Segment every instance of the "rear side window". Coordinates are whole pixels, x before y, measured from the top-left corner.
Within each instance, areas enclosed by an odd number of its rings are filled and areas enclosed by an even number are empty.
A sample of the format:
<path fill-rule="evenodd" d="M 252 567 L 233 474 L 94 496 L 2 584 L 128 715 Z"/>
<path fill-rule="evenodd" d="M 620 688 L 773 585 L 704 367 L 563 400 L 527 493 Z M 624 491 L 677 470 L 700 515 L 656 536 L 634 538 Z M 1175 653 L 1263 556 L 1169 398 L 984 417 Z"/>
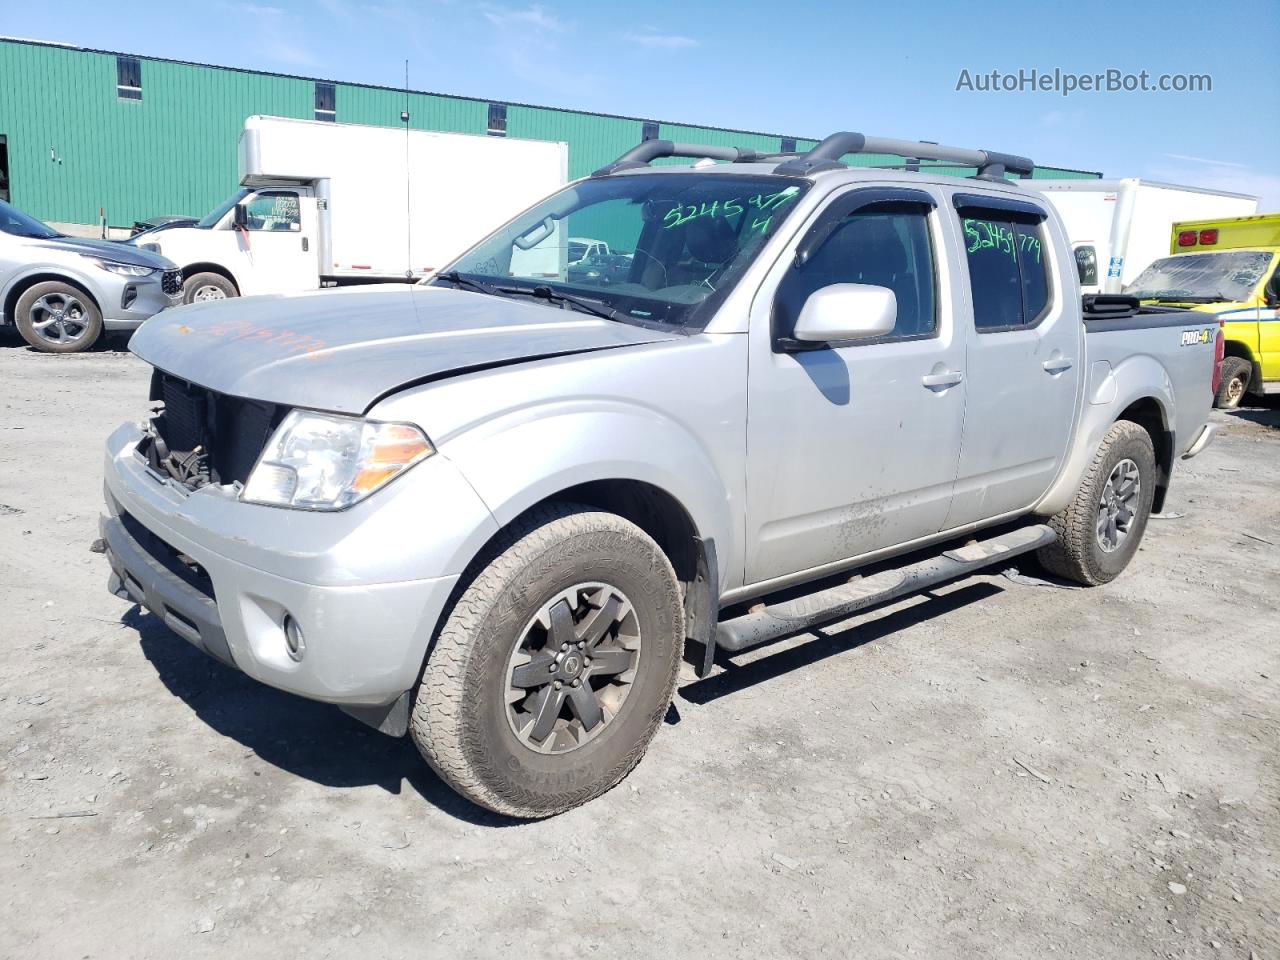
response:
<path fill-rule="evenodd" d="M 975 325 L 979 331 L 1004 330 L 1035 325 L 1042 317 L 1051 299 L 1040 221 L 995 211 L 989 216 L 962 216 L 962 222 L 972 295 Z"/>
<path fill-rule="evenodd" d="M 894 291 L 897 302 L 897 323 L 888 338 L 895 339 L 933 335 L 937 327 L 933 257 L 926 211 L 917 206 L 897 203 L 861 208 L 845 218 L 805 264 L 788 272 L 776 296 L 777 330 L 792 331 L 807 298 L 818 289 L 832 284 L 855 283 L 888 287 Z"/>

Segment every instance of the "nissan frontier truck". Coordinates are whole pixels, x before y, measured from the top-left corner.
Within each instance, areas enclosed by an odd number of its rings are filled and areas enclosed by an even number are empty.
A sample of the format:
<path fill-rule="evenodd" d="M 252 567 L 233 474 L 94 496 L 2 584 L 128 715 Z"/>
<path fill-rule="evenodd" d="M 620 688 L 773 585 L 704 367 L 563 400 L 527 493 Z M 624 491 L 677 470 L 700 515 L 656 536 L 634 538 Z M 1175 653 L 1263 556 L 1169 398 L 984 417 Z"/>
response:
<path fill-rule="evenodd" d="M 1176 462 L 1205 448 L 1220 328 L 1214 319 L 1112 299 L 1083 308 L 1071 245 L 1053 206 L 1004 177 L 1033 165 L 1012 155 L 841 133 L 796 156 L 653 140 L 535 204 L 419 285 L 194 304 L 164 314 L 137 332 L 130 348 L 153 367 L 150 419 L 121 426 L 106 443 L 103 530 L 114 593 L 149 610 L 181 638 L 263 683 L 339 707 L 389 735 L 410 735 L 427 762 L 459 793 L 492 810 L 523 819 L 554 815 L 605 793 L 637 764 L 667 711 L 688 640 L 704 676 L 721 657 L 847 618 L 860 610 L 1031 552 L 1055 575 L 1086 586 L 1111 582 L 1134 558 L 1151 513 L 1164 503 Z M 630 262 L 629 274 L 599 286 L 539 253 L 577 235 L 601 239 Z M 847 167 L 841 158 L 865 150 L 974 166 L 974 178 Z M 650 163 L 664 157 L 698 158 L 692 167 Z"/>

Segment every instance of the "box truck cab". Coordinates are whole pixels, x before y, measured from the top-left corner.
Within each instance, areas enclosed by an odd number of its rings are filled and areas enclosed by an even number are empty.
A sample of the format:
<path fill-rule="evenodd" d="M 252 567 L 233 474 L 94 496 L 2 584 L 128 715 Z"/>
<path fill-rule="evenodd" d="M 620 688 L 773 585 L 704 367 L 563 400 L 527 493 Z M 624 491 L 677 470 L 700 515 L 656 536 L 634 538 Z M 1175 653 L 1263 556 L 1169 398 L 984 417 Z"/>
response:
<path fill-rule="evenodd" d="M 1165 250 L 1165 240 L 1174 221 L 1216 217 L 1241 217 L 1256 213 L 1257 197 L 1131 178 L 1116 179 L 1036 180 L 1029 186 L 1044 193 L 1062 217 L 1070 239 L 1083 294 L 1117 293 Z"/>
<path fill-rule="evenodd" d="M 523 209 L 562 186 L 567 180 L 567 144 L 260 116 L 248 117 L 239 140 L 240 187 L 196 224 L 138 237 L 138 245 L 171 259 L 182 268 L 184 303 L 266 293 L 286 294 L 345 284 L 416 280 L 432 272 Z"/>
<path fill-rule="evenodd" d="M 1163 305 L 1182 306 L 1221 319 L 1225 337 L 1225 351 L 1216 403 L 1221 408 L 1236 408 L 1247 393 L 1258 395 L 1280 393 L 1280 214 L 1174 223 L 1170 239 L 1170 255 L 1151 264 L 1123 292 Z"/>

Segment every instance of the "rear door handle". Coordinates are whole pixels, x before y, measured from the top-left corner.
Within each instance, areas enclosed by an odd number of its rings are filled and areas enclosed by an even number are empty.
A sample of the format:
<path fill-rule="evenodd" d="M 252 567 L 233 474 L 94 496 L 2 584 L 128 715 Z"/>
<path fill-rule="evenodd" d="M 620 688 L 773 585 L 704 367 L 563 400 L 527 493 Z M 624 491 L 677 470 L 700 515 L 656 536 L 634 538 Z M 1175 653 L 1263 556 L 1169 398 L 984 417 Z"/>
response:
<path fill-rule="evenodd" d="M 1070 358 L 1058 357 L 1046 360 L 1042 364 L 1043 369 L 1050 374 L 1055 374 L 1063 372 L 1071 368 L 1073 362 Z"/>
<path fill-rule="evenodd" d="M 923 385 L 930 388 L 955 386 L 964 380 L 962 371 L 950 370 L 944 370 L 922 376 L 921 381 Z"/>

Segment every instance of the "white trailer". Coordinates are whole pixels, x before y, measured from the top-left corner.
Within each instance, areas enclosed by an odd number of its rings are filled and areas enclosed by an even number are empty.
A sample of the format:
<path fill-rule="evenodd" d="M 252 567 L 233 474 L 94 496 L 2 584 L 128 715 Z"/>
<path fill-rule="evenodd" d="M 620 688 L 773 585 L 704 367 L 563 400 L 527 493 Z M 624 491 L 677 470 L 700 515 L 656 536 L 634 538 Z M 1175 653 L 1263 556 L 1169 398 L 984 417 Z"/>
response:
<path fill-rule="evenodd" d="M 1112 179 L 1023 181 L 1023 185 L 1043 192 L 1061 215 L 1073 247 L 1083 293 L 1116 293 L 1154 260 L 1167 255 L 1171 226 L 1176 221 L 1248 216 L 1256 213 L 1258 197 L 1128 178 Z"/>
<path fill-rule="evenodd" d="M 171 259 L 183 269 L 185 302 L 251 294 L 300 292 L 330 285 L 414 280 L 439 268 L 521 211 L 562 186 L 568 180 L 566 143 L 433 132 L 262 116 L 247 117 L 239 142 L 240 188 L 194 226 L 166 228 L 139 236 L 138 243 Z"/>

